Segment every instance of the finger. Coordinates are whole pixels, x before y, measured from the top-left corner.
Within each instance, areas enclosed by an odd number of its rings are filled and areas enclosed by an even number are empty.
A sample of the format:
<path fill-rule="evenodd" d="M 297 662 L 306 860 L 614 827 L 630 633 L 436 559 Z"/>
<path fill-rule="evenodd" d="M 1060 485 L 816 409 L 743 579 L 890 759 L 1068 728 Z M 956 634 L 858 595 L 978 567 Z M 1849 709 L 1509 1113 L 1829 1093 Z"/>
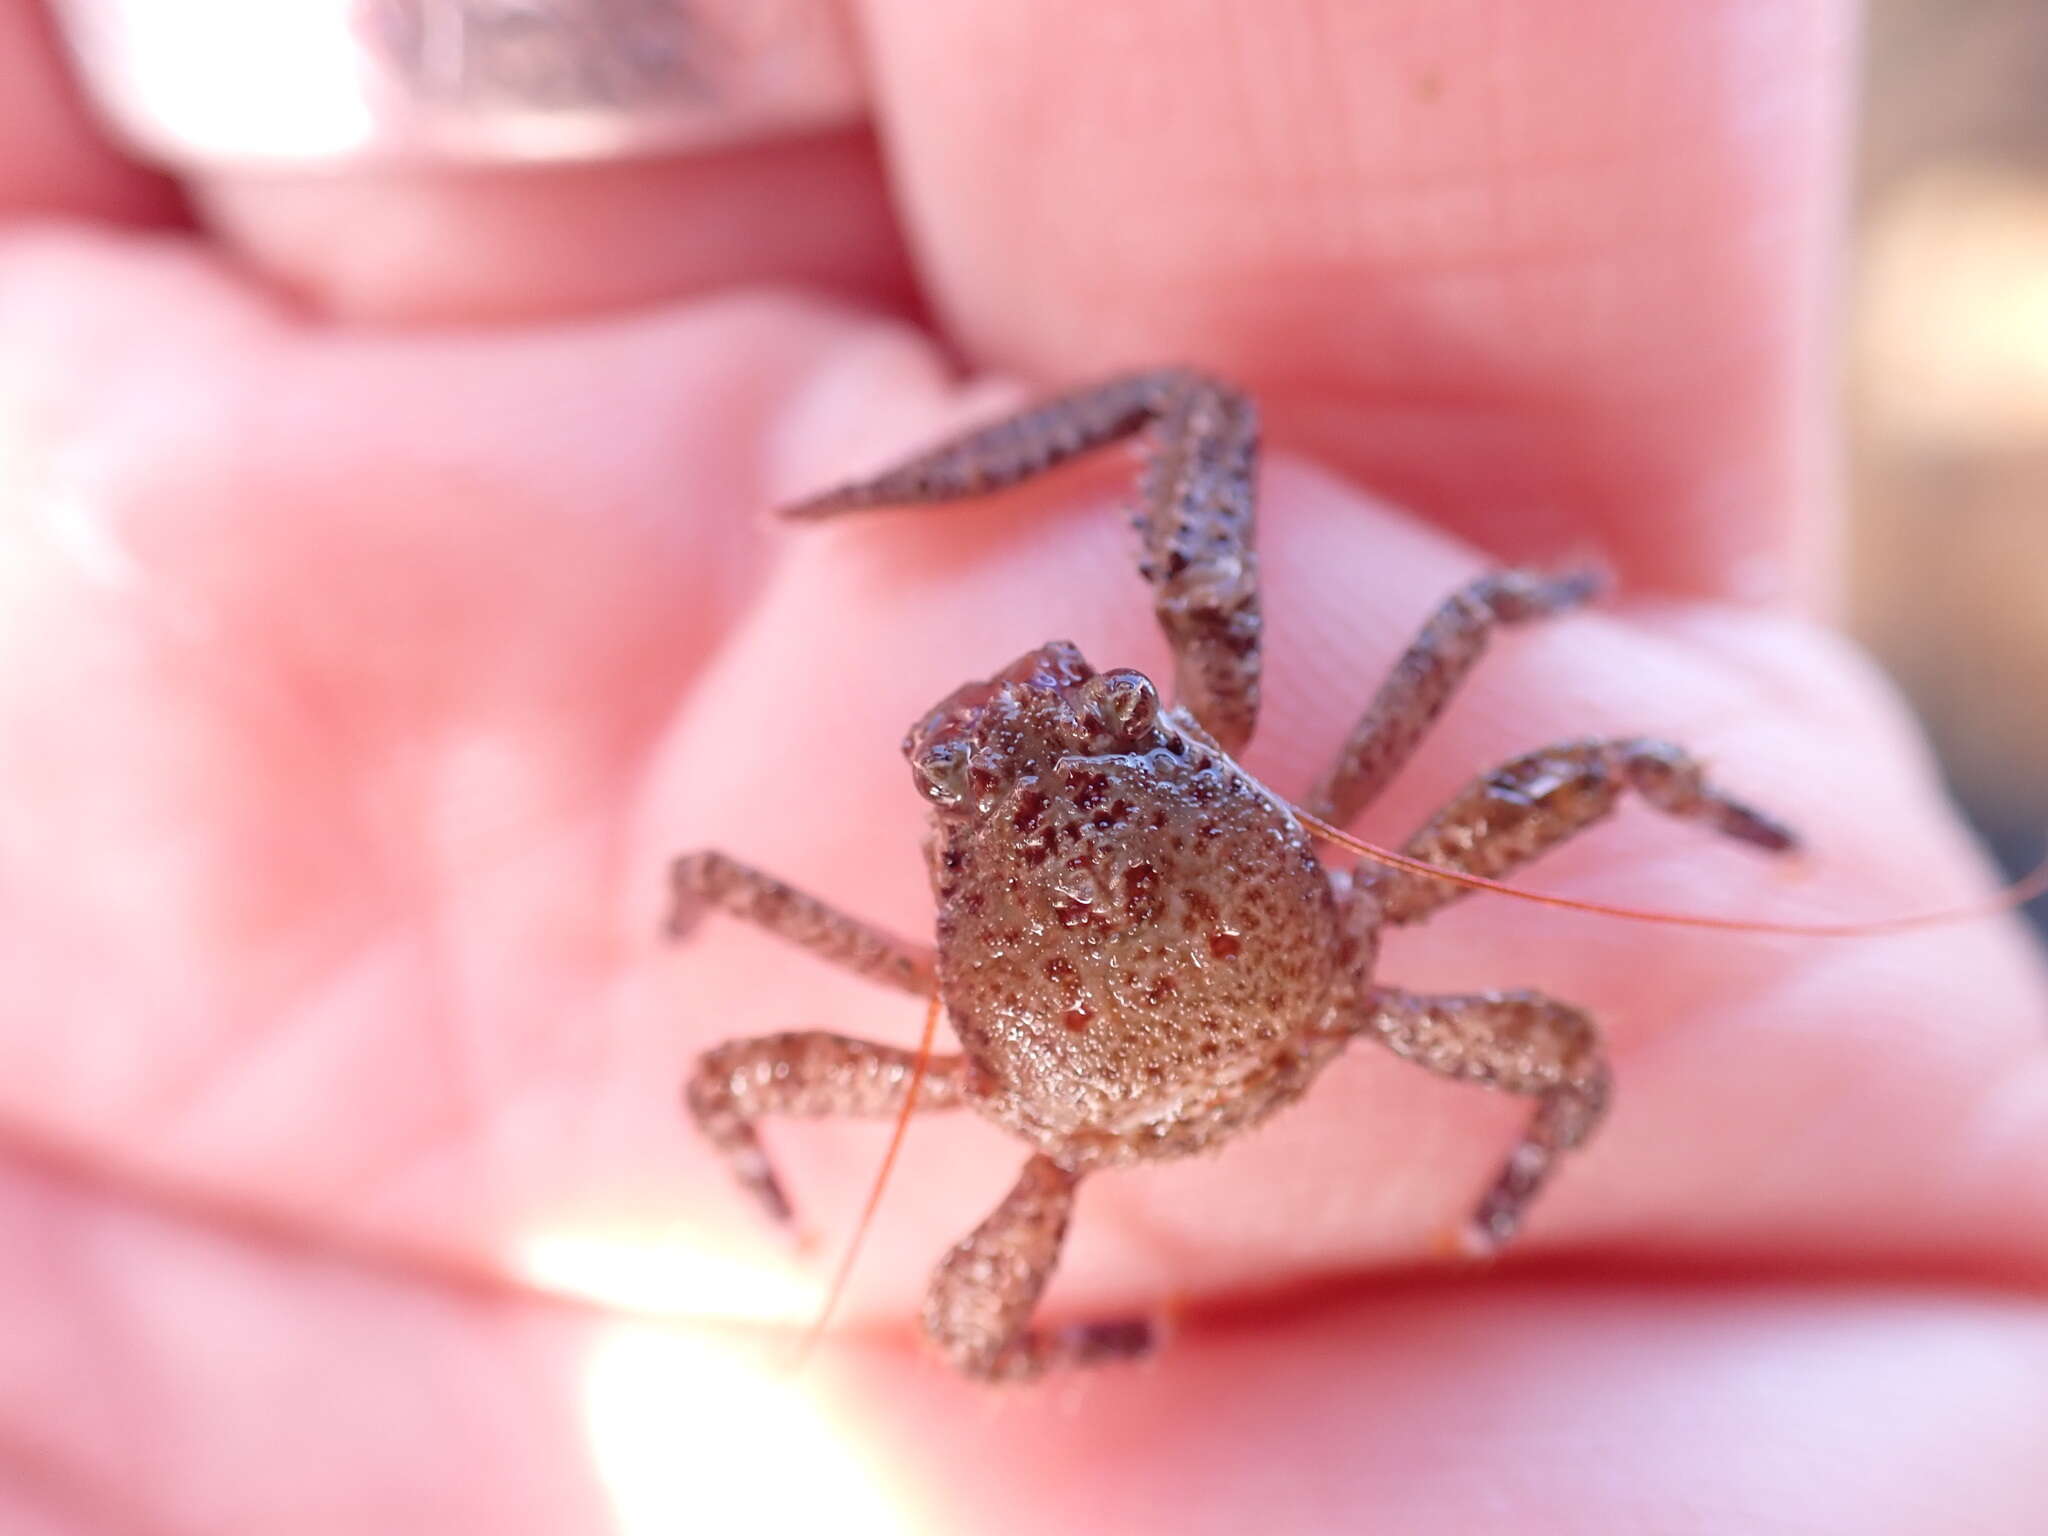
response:
<path fill-rule="evenodd" d="M 0 1164 L 0 1233 L 21 1260 L 0 1269 L 0 1515 L 8 1529 L 395 1532 L 894 1530 L 1005 1536 L 1012 1532 L 1447 1531 L 1716 1533 L 1734 1530 L 2037 1532 L 2048 1515 L 2038 1449 L 2048 1425 L 2048 1325 L 2037 1302 L 1916 1292 L 1622 1286 L 1394 1288 L 1297 1303 L 1226 1327 L 1192 1329 L 1152 1365 L 999 1393 L 968 1385 L 899 1347 L 837 1347 L 799 1376 L 742 1335 L 578 1312 L 515 1294 L 464 1291 L 168 1219 L 165 1213 Z"/>
<path fill-rule="evenodd" d="M 280 45 L 251 52 L 269 76 L 257 82 L 220 65 L 218 51 L 142 31 L 142 7 L 74 0 L 91 26 L 77 29 L 90 83 L 134 138 L 179 164 L 197 207 L 244 263 L 320 311 L 346 319 L 419 323 L 521 320 L 645 305 L 743 284 L 798 284 L 871 306 L 908 311 L 913 293 L 871 136 L 858 124 L 859 75 L 836 0 L 764 9 L 722 3 L 652 11 L 606 30 L 576 9 L 510 18 L 450 13 L 422 59 L 394 32 L 350 30 L 314 6 L 297 21 L 267 20 Z M 633 154 L 522 162 L 543 134 L 596 130 L 643 135 Z M 471 144 L 461 155 L 419 140 L 427 123 L 462 126 Z M 225 11 L 193 23 L 205 43 L 234 34 Z M 223 100 L 211 116 L 185 119 L 210 84 Z M 314 105 L 293 116 L 299 75 Z M 294 159 L 277 144 L 316 144 Z M 368 141 L 328 144 L 342 130 Z"/>
<path fill-rule="evenodd" d="M 914 293 L 872 139 L 858 130 L 646 162 L 546 168 L 246 176 L 200 173 L 193 193 L 221 236 L 259 270 L 333 317 L 363 321 L 433 323 L 536 319 L 655 303 L 739 285 L 792 283 L 879 308 L 909 313 Z"/>
<path fill-rule="evenodd" d="M 1686 1536 L 1754 1529 L 1918 1533 L 1956 1529 L 1965 1512 L 1988 1532 L 2031 1532 L 2048 1513 L 2034 1437 L 2048 1426 L 2048 1319 L 2035 1301 L 1941 1298 L 1915 1293 L 1497 1286 L 1383 1290 L 1333 1304 L 1299 1304 L 1234 1333 L 1189 1334 L 1154 1365 L 972 1401 L 928 1366 L 850 1373 L 833 1406 L 875 1441 L 903 1499 L 936 1529 L 992 1536 L 1038 1531 L 1445 1531 L 1549 1533 L 1652 1530 Z"/>
<path fill-rule="evenodd" d="M 379 837 L 331 795 L 441 799 L 403 767 L 428 740 L 451 742 L 498 790 L 457 791 L 474 856 L 483 806 L 582 894 L 546 902 L 582 930 L 542 964 L 556 979 L 491 1026 L 490 1055 L 518 1038 L 544 1054 L 591 1049 L 602 1008 L 586 991 L 614 964 L 615 826 L 632 802 L 641 753 L 746 605 L 768 555 L 762 442 L 826 341 L 854 322 L 792 298 L 739 299 L 621 322 L 504 335 L 342 339 L 280 316 L 187 247 L 25 234 L 0 251 L 0 412 L 13 426 L 0 501 L 0 712 L 20 749 L 6 756 L 7 804 L 37 809 L 0 818 L 0 904 L 36 921 L 6 925 L 0 1118 L 124 1162 L 226 1174 L 243 1136 L 278 1130 L 273 1109 L 348 1104 L 359 1134 L 292 1138 L 307 1160 L 276 1157 L 253 1183 L 298 1203 L 413 1160 L 419 1136 L 452 1105 L 437 1057 L 446 1037 L 403 999 L 421 973 L 373 960 L 324 1005 L 315 996 L 373 930 L 410 952 L 404 905 L 362 887 Z M 647 1039 L 652 1168 L 674 1147 L 672 1028 Z M 76 773 L 147 761 L 103 816 Z M 118 969 L 77 965 L 87 935 L 121 929 L 133 939 Z M 298 1075 L 336 1046 L 382 1086 L 337 1061 Z M 27 747 L 54 709 L 73 723 Z"/>
<path fill-rule="evenodd" d="M 38 0 L 0 0 L 0 216 L 55 213 L 141 224 L 163 223 L 178 217 L 180 203 L 169 182 L 134 165 L 117 153 L 89 118 L 65 66 L 47 15 Z"/>
<path fill-rule="evenodd" d="M 1823 284 L 1839 205 L 1851 18 L 1842 0 L 1651 8 L 1618 0 L 1456 9 L 1427 2 L 1364 6 L 1330 0 L 1115 7 L 869 0 L 877 88 L 909 226 L 936 304 L 971 358 L 1045 380 L 1181 359 L 1235 374 L 1260 390 L 1278 432 L 1381 491 L 1509 558 L 1548 557 L 1590 539 L 1639 587 L 1759 597 L 1811 575 L 1827 553 L 1827 487 L 1819 475 Z"/>
<path fill-rule="evenodd" d="M 453 1528 L 476 1533 L 609 1531 L 607 1497 L 594 1472 L 578 1409 L 578 1320 L 551 1309 L 340 1262 L 319 1250 L 182 1220 L 124 1193 L 0 1156 L 0 1237 L 13 1259 L 0 1274 L 0 1529 L 67 1533 L 204 1529 L 222 1536 L 249 1536 L 284 1525 L 312 1536 L 371 1530 L 406 1536 Z"/>

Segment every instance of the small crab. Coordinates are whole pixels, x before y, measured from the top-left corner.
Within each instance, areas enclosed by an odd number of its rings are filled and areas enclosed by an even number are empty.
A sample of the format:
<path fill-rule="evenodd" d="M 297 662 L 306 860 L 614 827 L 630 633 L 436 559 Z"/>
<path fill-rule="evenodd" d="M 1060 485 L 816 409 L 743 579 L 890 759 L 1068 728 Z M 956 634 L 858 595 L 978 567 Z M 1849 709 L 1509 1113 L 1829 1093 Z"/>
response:
<path fill-rule="evenodd" d="M 1533 1098 L 1533 1117 L 1464 1230 L 1467 1249 L 1488 1254 L 1509 1240 L 1562 1154 L 1583 1144 L 1602 1118 L 1611 1085 L 1597 1030 L 1584 1011 L 1530 990 L 1420 996 L 1378 984 L 1373 972 L 1381 928 L 1417 922 L 1470 892 L 1411 869 L 1325 869 L 1298 810 L 1236 763 L 1259 711 L 1261 619 L 1253 537 L 1257 410 L 1236 388 L 1171 368 L 1116 378 L 952 440 L 892 470 L 789 509 L 795 519 L 963 498 L 1009 486 L 1113 440 L 1150 432 L 1138 522 L 1157 615 L 1175 656 L 1177 705 L 1164 706 L 1152 681 L 1132 669 L 1096 672 L 1072 644 L 1054 641 L 955 691 L 912 726 L 902 748 L 932 815 L 926 854 L 938 912 L 935 948 L 901 941 L 714 850 L 688 853 L 673 866 L 676 933 L 714 906 L 886 985 L 940 1000 L 961 1048 L 923 1066 L 913 1051 L 815 1031 L 727 1042 L 701 1055 L 686 1086 L 696 1124 L 771 1216 L 788 1222 L 792 1209 L 757 1139 L 756 1122 L 771 1115 L 868 1115 L 971 1107 L 1033 1148 L 1014 1189 L 936 1268 L 922 1325 L 945 1358 L 971 1377 L 1005 1381 L 1150 1352 L 1159 1335 L 1143 1317 L 1038 1329 L 1031 1314 L 1055 1266 L 1080 1180 L 1101 1169 L 1211 1149 L 1298 1098 L 1351 1040 L 1367 1037 L 1432 1071 Z M 1795 846 L 1784 826 L 1714 788 L 1684 750 L 1649 739 L 1580 739 L 1511 760 L 1460 792 L 1404 846 L 1406 854 L 1451 871 L 1496 878 L 1604 818 L 1629 790 L 1658 809 L 1775 853 Z M 1453 594 L 1424 626 L 1302 806 L 1324 822 L 1348 821 L 1388 784 L 1498 628 L 1558 613 L 1595 595 L 1594 575 L 1497 571 Z"/>

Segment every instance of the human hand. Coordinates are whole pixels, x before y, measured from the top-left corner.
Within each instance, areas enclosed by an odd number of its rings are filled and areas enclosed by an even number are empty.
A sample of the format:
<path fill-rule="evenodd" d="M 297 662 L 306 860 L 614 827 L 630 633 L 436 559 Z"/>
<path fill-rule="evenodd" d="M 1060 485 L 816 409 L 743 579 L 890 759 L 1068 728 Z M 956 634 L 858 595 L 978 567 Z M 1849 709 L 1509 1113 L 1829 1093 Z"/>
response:
<path fill-rule="evenodd" d="M 793 1382 L 758 1366 L 815 1292 L 677 1118 L 673 1084 L 706 1043 L 791 1026 L 908 1040 L 919 1012 L 721 923 L 678 952 L 658 937 L 665 859 L 710 840 L 906 934 L 929 921 L 901 728 L 950 687 L 1058 634 L 1104 664 L 1162 661 L 1128 557 L 1115 466 L 976 506 L 784 531 L 763 510 L 994 410 L 1013 385 L 953 387 L 932 336 L 983 372 L 1051 384 L 1169 359 L 1211 367 L 1258 392 L 1275 443 L 1262 499 L 1271 695 L 1250 766 L 1282 789 L 1310 781 L 1421 614 L 1485 561 L 1599 553 L 1621 576 L 1618 602 L 1503 643 L 1364 830 L 1396 838 L 1473 771 L 1567 733 L 1667 733 L 1809 839 L 1798 877 L 1637 815 L 1546 860 L 1523 884 L 1687 911 L 1861 916 L 1945 904 L 1985 881 L 1893 699 L 1812 617 L 1835 578 L 1821 338 L 1841 180 L 1850 19 L 1834 4 L 1452 12 L 1433 6 L 866 6 L 882 147 L 851 133 L 641 164 L 523 172 L 192 178 L 204 232 L 79 125 L 28 8 L 8 0 L 0 86 L 0 493 L 0 884 L 8 922 L 0 985 L 0 1511 L 9 1530 L 728 1530 L 818 1524 L 958 1530 L 2037 1530 L 2044 1520 L 2048 1106 L 2040 969 L 2009 923 L 1842 943 L 1736 940 L 1476 902 L 1389 948 L 1388 974 L 1414 986 L 1537 985 L 1591 1008 L 1613 1041 L 1618 1103 L 1498 1273 L 1475 1281 L 1433 1266 L 1428 1239 L 1469 1205 L 1524 1109 L 1357 1049 L 1299 1106 L 1222 1156 L 1092 1182 L 1050 1307 L 1077 1312 L 1179 1296 L 1187 1324 L 1159 1362 L 984 1400 L 908 1347 L 924 1272 L 1008 1184 L 1018 1149 L 977 1123 L 919 1123 L 835 1341 Z M 774 1125 L 777 1159 L 822 1233 L 843 1231 L 881 1148 L 873 1125 Z"/>

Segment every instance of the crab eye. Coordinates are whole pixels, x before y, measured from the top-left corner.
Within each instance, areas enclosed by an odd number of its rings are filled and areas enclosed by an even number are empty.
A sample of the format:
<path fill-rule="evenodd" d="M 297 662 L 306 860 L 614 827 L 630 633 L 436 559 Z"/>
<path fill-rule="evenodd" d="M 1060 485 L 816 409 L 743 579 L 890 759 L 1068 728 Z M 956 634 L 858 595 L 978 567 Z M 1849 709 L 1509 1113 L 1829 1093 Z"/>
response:
<path fill-rule="evenodd" d="M 965 798 L 969 780 L 970 750 L 964 742 L 946 741 L 928 746 L 911 760 L 921 790 L 930 801 L 943 805 L 956 805 Z"/>
<path fill-rule="evenodd" d="M 1136 671 L 1124 669 L 1099 675 L 1087 684 L 1092 713 L 1105 731 L 1121 741 L 1135 742 L 1150 733 L 1157 719 L 1159 704 L 1157 692 L 1150 680 Z"/>

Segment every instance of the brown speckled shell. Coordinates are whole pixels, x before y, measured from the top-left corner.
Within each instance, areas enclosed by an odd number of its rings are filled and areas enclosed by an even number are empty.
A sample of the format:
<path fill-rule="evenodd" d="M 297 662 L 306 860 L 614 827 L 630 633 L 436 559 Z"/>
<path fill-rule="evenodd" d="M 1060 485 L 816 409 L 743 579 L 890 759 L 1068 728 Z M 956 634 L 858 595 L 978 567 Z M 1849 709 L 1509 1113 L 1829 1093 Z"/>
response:
<path fill-rule="evenodd" d="M 942 815 L 931 850 L 943 997 L 964 1050 L 992 1091 L 979 1108 L 1070 1161 L 1113 1161 L 1193 1150 L 1172 1127 L 1211 1115 L 1220 1093 L 1270 1069 L 1292 1040 L 1321 1021 L 1337 984 L 1337 903 L 1307 839 L 1288 810 L 1186 721 L 1168 714 L 1148 751 L 1058 756 L 1004 785 L 979 813 Z"/>

